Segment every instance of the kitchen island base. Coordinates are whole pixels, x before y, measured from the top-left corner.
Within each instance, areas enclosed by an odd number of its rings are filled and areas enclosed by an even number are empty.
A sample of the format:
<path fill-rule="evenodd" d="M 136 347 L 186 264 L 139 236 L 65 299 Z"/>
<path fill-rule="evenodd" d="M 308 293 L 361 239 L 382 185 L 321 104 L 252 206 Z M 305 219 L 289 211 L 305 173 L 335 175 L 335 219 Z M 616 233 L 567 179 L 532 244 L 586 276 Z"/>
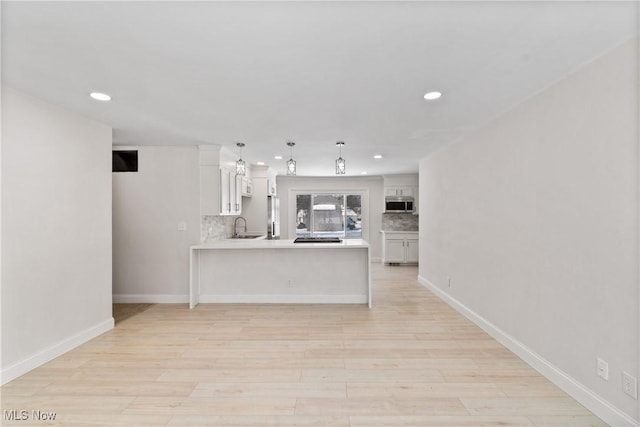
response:
<path fill-rule="evenodd" d="M 222 242 L 191 247 L 190 308 L 195 307 L 199 303 L 296 303 L 319 304 L 371 304 L 370 281 L 370 257 L 368 244 L 362 240 L 337 243 L 307 244 L 295 244 L 290 241 L 262 241 L 247 242 Z"/>

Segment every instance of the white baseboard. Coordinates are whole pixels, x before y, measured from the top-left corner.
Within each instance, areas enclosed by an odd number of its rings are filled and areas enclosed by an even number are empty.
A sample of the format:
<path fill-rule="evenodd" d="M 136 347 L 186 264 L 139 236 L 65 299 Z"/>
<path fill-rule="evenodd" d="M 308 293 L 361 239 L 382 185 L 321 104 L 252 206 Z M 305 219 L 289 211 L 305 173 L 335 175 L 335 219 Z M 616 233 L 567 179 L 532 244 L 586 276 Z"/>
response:
<path fill-rule="evenodd" d="M 289 295 L 285 294 L 277 295 L 227 295 L 205 294 L 199 296 L 199 303 L 259 303 L 264 304 L 273 303 L 277 304 L 281 303 L 294 304 L 368 304 L 368 297 L 365 295 Z"/>
<path fill-rule="evenodd" d="M 112 317 L 94 326 L 89 328 L 48 347 L 0 371 L 0 385 L 3 385 L 52 360 L 61 355 L 98 336 L 114 328 L 114 320 Z"/>
<path fill-rule="evenodd" d="M 182 295 L 168 294 L 115 294 L 113 297 L 113 303 L 184 303 L 189 303 L 189 294 Z"/>
<path fill-rule="evenodd" d="M 487 333 L 514 353 L 541 374 L 611 426 L 620 427 L 631 427 L 638 426 L 638 422 L 584 385 L 499 328 L 436 286 L 427 279 L 419 275 L 418 282 L 482 329 Z"/>

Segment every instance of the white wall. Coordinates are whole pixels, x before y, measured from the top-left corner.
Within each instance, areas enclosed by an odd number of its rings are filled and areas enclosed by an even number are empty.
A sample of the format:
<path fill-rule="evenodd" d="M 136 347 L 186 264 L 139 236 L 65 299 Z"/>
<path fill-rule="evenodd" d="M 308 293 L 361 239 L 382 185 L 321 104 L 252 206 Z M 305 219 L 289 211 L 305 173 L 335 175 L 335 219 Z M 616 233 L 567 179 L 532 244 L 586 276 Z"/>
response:
<path fill-rule="evenodd" d="M 3 86 L 2 93 L 2 241 L 2 383 L 9 381 L 112 327 L 111 298 L 111 128 Z"/>
<path fill-rule="evenodd" d="M 416 174 L 400 174 L 384 175 L 383 178 L 385 187 L 402 186 L 419 187 L 419 174 L 415 173 Z"/>
<path fill-rule="evenodd" d="M 281 239 L 294 239 L 295 237 L 291 231 L 290 219 L 295 213 L 295 200 L 290 200 L 290 195 L 295 191 L 302 190 L 315 192 L 330 191 L 348 192 L 353 191 L 368 191 L 368 202 L 363 199 L 363 212 L 366 205 L 369 213 L 368 229 L 363 229 L 363 238 L 370 243 L 371 256 L 373 260 L 379 261 L 382 255 L 381 246 L 381 216 L 384 206 L 383 183 L 382 177 L 368 177 L 364 178 L 356 177 L 299 177 L 277 176 L 277 195 L 280 200 Z"/>
<path fill-rule="evenodd" d="M 113 286 L 114 302 L 188 302 L 189 246 L 200 243 L 199 184 L 198 148 L 193 147 L 114 147 L 114 149 L 138 149 L 139 172 L 113 173 Z M 182 222 L 186 223 L 187 231 L 179 231 L 177 225 Z"/>
<path fill-rule="evenodd" d="M 539 367 L 614 426 L 640 420 L 637 401 L 622 393 L 621 376 L 623 369 L 638 378 L 639 361 L 638 192 L 638 44 L 630 41 L 513 109 L 460 142 L 420 161 L 420 280 L 452 302 L 499 335 L 532 360 L 539 356 Z M 596 377 L 596 357 L 609 362 L 610 378 L 608 382 Z M 445 286 L 450 276 L 451 288 Z"/>

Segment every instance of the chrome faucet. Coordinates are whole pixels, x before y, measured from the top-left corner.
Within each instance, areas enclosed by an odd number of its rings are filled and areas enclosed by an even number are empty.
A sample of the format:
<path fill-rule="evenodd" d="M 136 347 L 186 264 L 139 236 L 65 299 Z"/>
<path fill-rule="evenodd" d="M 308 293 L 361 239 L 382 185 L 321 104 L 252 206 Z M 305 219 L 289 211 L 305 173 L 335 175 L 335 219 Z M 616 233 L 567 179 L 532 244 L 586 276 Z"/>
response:
<path fill-rule="evenodd" d="M 237 237 L 238 236 L 237 227 L 238 220 L 242 219 L 244 222 L 244 231 L 246 234 L 247 230 L 247 225 L 246 220 L 244 217 L 238 216 L 240 217 L 235 218 L 233 228 L 233 237 Z"/>

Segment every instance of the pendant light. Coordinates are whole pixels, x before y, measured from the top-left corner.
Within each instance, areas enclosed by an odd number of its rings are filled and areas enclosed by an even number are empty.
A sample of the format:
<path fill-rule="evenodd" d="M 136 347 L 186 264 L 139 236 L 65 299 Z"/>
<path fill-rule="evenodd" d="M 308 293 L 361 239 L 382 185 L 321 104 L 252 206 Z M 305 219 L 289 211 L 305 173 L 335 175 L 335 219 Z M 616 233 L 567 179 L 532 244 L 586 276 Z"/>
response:
<path fill-rule="evenodd" d="M 341 150 L 345 143 L 343 141 L 339 141 L 335 144 L 339 147 L 339 157 L 335 162 L 335 173 L 338 175 L 342 175 L 346 174 L 346 162 L 341 156 Z"/>
<path fill-rule="evenodd" d="M 290 148 L 290 159 L 286 162 L 287 170 L 287 175 L 291 176 L 295 176 L 296 174 L 296 161 L 293 159 L 292 154 L 292 149 L 295 145 L 295 142 L 290 141 L 286 143 Z"/>
<path fill-rule="evenodd" d="M 245 176 L 246 172 L 246 165 L 245 161 L 241 159 L 242 152 L 242 148 L 246 145 L 243 143 L 236 143 L 237 148 L 238 146 L 239 152 L 239 158 L 236 162 L 236 175 L 243 176 Z"/>

